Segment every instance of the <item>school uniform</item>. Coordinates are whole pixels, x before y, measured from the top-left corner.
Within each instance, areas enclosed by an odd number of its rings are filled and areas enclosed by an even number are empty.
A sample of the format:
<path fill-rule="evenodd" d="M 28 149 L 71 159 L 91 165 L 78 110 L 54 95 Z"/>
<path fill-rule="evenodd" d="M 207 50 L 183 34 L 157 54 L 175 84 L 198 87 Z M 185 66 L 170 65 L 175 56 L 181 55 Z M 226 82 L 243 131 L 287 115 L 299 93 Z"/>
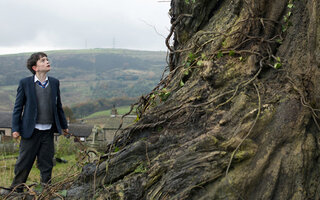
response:
<path fill-rule="evenodd" d="M 15 187 L 15 186 L 26 182 L 30 171 L 36 158 L 41 177 L 41 183 L 45 184 L 50 183 L 53 165 L 54 147 L 54 132 L 62 134 L 62 129 L 68 129 L 67 123 L 61 102 L 59 84 L 59 80 L 52 77 L 47 77 L 45 82 L 41 83 L 35 75 L 20 80 L 17 92 L 12 119 L 12 132 L 19 132 L 21 137 L 19 156 L 16 163 L 14 172 L 15 174 L 11 187 Z"/>

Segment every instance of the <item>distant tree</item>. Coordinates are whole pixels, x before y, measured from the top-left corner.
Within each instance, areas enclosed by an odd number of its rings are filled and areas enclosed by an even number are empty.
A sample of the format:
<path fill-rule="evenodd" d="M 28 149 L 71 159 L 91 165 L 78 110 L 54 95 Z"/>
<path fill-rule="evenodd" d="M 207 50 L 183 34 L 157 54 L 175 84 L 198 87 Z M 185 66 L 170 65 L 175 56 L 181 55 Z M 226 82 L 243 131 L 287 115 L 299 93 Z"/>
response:
<path fill-rule="evenodd" d="M 64 106 L 63 108 L 65 115 L 69 121 L 70 122 L 75 122 L 76 120 L 74 116 L 73 111 L 68 106 Z"/>
<path fill-rule="evenodd" d="M 99 111 L 110 109 L 114 106 L 112 105 L 121 106 L 125 106 L 130 105 L 136 101 L 138 99 L 136 98 L 131 97 L 127 97 L 123 96 L 125 97 L 118 97 L 107 99 L 98 99 L 94 101 L 90 101 L 77 104 L 73 106 L 72 107 L 73 114 L 78 118 L 79 118 L 82 116 L 86 116 Z"/>

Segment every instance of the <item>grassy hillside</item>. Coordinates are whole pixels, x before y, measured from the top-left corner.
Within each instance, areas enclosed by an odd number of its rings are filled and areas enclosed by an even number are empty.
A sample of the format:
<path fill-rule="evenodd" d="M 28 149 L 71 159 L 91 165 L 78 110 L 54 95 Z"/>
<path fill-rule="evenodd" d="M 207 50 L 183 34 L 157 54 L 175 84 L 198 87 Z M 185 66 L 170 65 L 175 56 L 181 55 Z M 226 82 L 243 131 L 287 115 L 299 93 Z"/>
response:
<path fill-rule="evenodd" d="M 151 90 L 159 81 L 166 64 L 165 60 L 166 52 L 128 50 L 122 49 L 86 49 L 84 50 L 73 50 L 47 51 L 48 56 L 51 61 L 52 69 L 49 73 L 49 76 L 53 76 L 61 80 L 61 92 L 63 104 L 71 107 L 77 107 L 80 103 L 84 105 L 88 102 L 96 101 L 98 99 L 108 99 L 118 97 L 127 98 L 140 96 Z M 32 75 L 25 67 L 26 60 L 32 53 L 20 53 L 22 54 L 0 55 L 0 110 L 12 110 L 18 82 L 21 78 Z M 79 113 L 83 116 L 91 113 Z M 108 109 L 105 105 L 101 110 Z M 92 113 L 97 111 L 95 108 Z"/>
<path fill-rule="evenodd" d="M 84 119 L 98 118 L 103 117 L 110 116 L 111 114 L 111 109 L 107 109 L 109 110 L 104 110 L 96 112 L 85 117 Z M 119 115 L 122 115 L 128 113 L 130 111 L 130 107 L 132 106 L 119 106 L 121 107 L 117 107 L 117 111 Z"/>

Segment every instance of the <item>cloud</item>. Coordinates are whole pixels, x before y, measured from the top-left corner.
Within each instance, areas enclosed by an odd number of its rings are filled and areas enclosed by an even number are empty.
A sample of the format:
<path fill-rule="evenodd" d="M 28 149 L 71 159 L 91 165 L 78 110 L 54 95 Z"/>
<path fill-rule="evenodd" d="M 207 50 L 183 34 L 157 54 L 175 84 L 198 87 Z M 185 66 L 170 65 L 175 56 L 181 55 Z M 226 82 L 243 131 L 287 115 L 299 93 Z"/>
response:
<path fill-rule="evenodd" d="M 168 30 L 170 26 L 168 13 L 169 7 L 169 3 L 160 3 L 155 0 L 71 0 L 23 0 L 4 0 L 0 2 L 0 22 L 1 26 L 0 39 L 0 54 L 11 49 L 18 49 L 22 47 L 25 49 L 42 48 L 62 49 L 69 48 L 100 48 L 113 47 L 115 41 L 115 48 L 124 48 L 154 50 L 166 50 L 164 39 L 156 33 L 153 26 L 164 36 L 168 35 Z"/>

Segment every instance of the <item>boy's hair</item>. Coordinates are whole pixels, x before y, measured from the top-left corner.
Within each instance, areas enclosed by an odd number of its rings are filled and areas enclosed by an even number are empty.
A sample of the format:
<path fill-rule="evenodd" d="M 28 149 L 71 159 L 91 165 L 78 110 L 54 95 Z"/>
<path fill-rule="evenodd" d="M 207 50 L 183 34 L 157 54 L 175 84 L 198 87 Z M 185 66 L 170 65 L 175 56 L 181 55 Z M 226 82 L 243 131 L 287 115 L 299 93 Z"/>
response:
<path fill-rule="evenodd" d="M 36 65 L 37 61 L 43 57 L 47 57 L 47 55 L 45 53 L 41 52 L 36 52 L 38 53 L 34 53 L 28 58 L 27 63 L 27 68 L 34 74 L 36 74 L 36 72 L 31 68 Z"/>

